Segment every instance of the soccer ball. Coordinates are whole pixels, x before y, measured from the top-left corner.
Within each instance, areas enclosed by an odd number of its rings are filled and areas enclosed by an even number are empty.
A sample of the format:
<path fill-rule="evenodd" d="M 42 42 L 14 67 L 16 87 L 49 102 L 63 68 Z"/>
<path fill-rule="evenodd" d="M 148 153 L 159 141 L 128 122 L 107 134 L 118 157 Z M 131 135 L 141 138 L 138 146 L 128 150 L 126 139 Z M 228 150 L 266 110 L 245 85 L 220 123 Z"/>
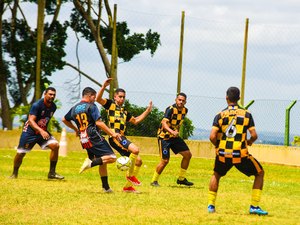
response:
<path fill-rule="evenodd" d="M 130 158 L 126 156 L 123 156 L 119 157 L 116 161 L 116 166 L 119 170 L 124 171 L 130 170 L 128 169 L 131 167 L 131 163 L 132 163 Z"/>

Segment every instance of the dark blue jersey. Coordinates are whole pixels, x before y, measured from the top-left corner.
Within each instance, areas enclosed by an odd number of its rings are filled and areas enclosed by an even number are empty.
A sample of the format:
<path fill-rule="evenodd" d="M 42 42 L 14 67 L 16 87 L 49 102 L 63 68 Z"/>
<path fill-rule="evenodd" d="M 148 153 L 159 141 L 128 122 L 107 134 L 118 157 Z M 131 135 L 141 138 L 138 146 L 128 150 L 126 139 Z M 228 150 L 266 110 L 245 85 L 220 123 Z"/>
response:
<path fill-rule="evenodd" d="M 103 138 L 100 134 L 100 131 L 96 125 L 96 121 L 100 120 L 100 113 L 97 107 L 94 103 L 90 103 L 82 101 L 71 108 L 67 114 L 65 115 L 65 119 L 68 121 L 74 121 L 77 127 L 80 132 L 80 140 L 83 148 L 90 148 L 99 142 L 103 140 Z"/>
<path fill-rule="evenodd" d="M 50 120 L 57 108 L 55 103 L 53 102 L 52 102 L 50 107 L 47 107 L 44 103 L 44 99 L 40 99 L 33 104 L 30 110 L 29 115 L 33 115 L 36 116 L 36 120 L 35 121 L 39 127 L 43 129 L 43 130 L 47 130 L 47 127 Z M 29 121 L 27 120 L 24 126 L 23 131 L 24 132 L 32 133 L 33 134 L 37 132 L 29 125 Z"/>

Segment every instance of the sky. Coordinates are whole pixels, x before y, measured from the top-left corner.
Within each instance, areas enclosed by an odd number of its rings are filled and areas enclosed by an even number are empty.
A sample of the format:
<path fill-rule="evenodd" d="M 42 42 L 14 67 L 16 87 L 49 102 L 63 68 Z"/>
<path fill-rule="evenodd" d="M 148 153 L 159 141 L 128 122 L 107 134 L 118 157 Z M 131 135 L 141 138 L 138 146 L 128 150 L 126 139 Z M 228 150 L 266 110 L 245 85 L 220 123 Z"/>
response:
<path fill-rule="evenodd" d="M 299 99 L 300 79 L 298 72 L 300 68 L 300 2 L 295 0 L 287 0 L 283 1 L 275 0 L 246 0 L 242 1 L 234 0 L 225 1 L 217 0 L 204 0 L 180 1 L 176 0 L 152 1 L 115 0 L 110 3 L 118 6 L 118 21 L 127 21 L 132 32 L 146 32 L 149 28 L 160 33 L 162 43 L 152 58 L 148 52 L 143 52 L 128 63 L 119 62 L 118 71 L 120 86 L 126 89 L 128 99 L 135 104 L 146 106 L 151 98 L 155 106 L 162 110 L 174 102 L 174 98 L 177 88 L 178 60 L 181 12 L 185 11 L 185 28 L 182 75 L 182 89 L 188 96 L 187 107 L 191 108 L 190 115 L 197 127 L 210 129 L 212 118 L 218 111 L 226 106 L 225 97 L 226 89 L 230 86 L 241 86 L 241 78 L 245 21 L 249 17 L 249 42 L 247 58 L 245 104 L 253 99 L 260 100 L 251 107 L 254 113 L 259 117 L 257 126 L 265 130 L 283 131 L 285 107 L 293 100 Z M 94 44 L 80 41 L 79 45 L 80 67 L 83 71 L 102 83 L 106 78 L 101 60 Z M 58 97 L 64 106 L 56 114 L 60 117 L 72 106 L 69 81 L 78 82 L 78 73 L 67 67 L 62 71 L 57 71 L 52 78 L 53 86 L 57 87 Z M 67 55 L 65 60 L 77 66 L 76 53 L 76 36 L 71 31 L 66 49 Z M 32 18 L 33 27 L 36 20 L 36 8 L 29 7 L 25 10 Z M 86 86 L 93 86 L 97 91 L 99 87 L 81 76 L 81 89 Z M 65 5 L 61 10 L 60 20 L 68 19 L 69 6 Z M 270 104 L 269 111 L 262 110 L 266 98 Z M 284 118 L 277 123 L 273 125 L 277 117 Z M 265 122 L 272 125 L 266 129 Z M 293 128 L 296 133 L 298 128 Z M 204 96 L 205 100 L 201 101 Z"/>

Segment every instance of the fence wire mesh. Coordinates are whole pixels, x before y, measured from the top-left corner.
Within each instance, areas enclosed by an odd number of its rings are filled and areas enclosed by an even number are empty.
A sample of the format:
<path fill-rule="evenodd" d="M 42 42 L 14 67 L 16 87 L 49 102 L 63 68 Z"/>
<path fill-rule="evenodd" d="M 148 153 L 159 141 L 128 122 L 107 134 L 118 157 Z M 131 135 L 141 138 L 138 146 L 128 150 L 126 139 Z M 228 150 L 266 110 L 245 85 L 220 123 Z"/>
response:
<path fill-rule="evenodd" d="M 226 107 L 225 94 L 228 87 L 233 86 L 240 87 L 241 81 L 244 41 L 245 21 L 236 21 L 231 23 L 190 17 L 186 11 L 185 18 L 181 91 L 186 93 L 188 97 L 186 106 L 189 110 L 189 116 L 196 128 L 192 139 L 207 140 L 215 114 Z M 286 108 L 294 100 L 299 99 L 300 81 L 298 74 L 300 70 L 300 26 L 279 26 L 251 23 L 250 17 L 247 56 L 245 100 L 245 105 L 251 100 L 256 100 L 249 109 L 253 114 L 261 143 L 283 144 L 284 140 Z M 126 21 L 132 32 L 140 32 L 145 33 L 150 29 L 160 34 L 161 44 L 152 58 L 146 50 L 127 63 L 119 61 L 118 66 L 118 73 L 119 85 L 127 91 L 127 98 L 130 102 L 139 106 L 146 106 L 151 98 L 156 107 L 163 111 L 169 105 L 174 103 L 177 87 L 181 14 L 175 15 L 161 15 L 130 10 L 118 7 L 118 21 Z M 101 83 L 105 78 L 103 66 L 94 44 L 80 41 L 79 46 L 80 61 L 81 69 Z M 289 141 L 293 141 L 293 136 L 300 134 L 300 104 L 298 103 L 291 109 L 290 137 Z M 77 41 L 73 37 L 73 41 L 69 41 L 67 48 L 68 52 L 67 61 L 77 64 L 74 52 Z M 61 81 L 56 83 L 63 96 L 69 96 L 69 90 Z M 68 68 L 57 74 L 66 74 L 77 77 L 77 73 Z M 99 88 L 84 78 L 82 78 L 82 87 L 87 85 Z M 71 106 L 69 102 L 64 104 L 63 108 Z"/>

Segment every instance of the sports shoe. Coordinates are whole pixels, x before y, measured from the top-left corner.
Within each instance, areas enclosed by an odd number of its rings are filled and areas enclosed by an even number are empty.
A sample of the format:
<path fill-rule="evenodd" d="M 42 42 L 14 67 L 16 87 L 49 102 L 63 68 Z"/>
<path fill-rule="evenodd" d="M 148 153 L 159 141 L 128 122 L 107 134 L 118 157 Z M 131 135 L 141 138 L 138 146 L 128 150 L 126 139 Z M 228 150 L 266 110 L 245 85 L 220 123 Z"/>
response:
<path fill-rule="evenodd" d="M 124 187 L 123 190 L 124 192 L 131 193 L 139 193 L 134 187 L 130 186 L 131 187 Z"/>
<path fill-rule="evenodd" d="M 104 188 L 102 189 L 104 193 L 113 193 L 113 190 L 109 188 L 110 189 L 106 189 Z"/>
<path fill-rule="evenodd" d="M 80 174 L 84 171 L 90 168 L 91 168 L 91 163 L 92 161 L 88 158 L 86 158 L 79 171 Z"/>
<path fill-rule="evenodd" d="M 215 213 L 215 206 L 213 205 L 208 205 L 208 209 L 207 207 L 208 211 L 208 213 Z"/>
<path fill-rule="evenodd" d="M 132 183 L 132 184 L 136 186 L 140 186 L 141 184 L 141 183 L 135 176 L 131 176 L 130 178 L 130 176 L 126 176 L 126 179 Z"/>
<path fill-rule="evenodd" d="M 48 179 L 56 179 L 60 180 L 64 179 L 64 176 L 57 174 L 56 172 L 52 173 L 49 172 L 48 175 Z"/>
<path fill-rule="evenodd" d="M 151 186 L 156 187 L 160 187 L 159 183 L 157 182 L 159 181 L 154 181 L 150 183 Z"/>
<path fill-rule="evenodd" d="M 251 205 L 250 208 L 249 212 L 250 214 L 263 215 L 268 215 L 268 212 L 261 209 L 259 206 L 255 207 Z"/>
<path fill-rule="evenodd" d="M 177 179 L 177 184 L 183 185 L 190 186 L 194 185 L 194 183 L 190 182 L 185 178 L 183 179 L 185 180 L 181 180 Z"/>

